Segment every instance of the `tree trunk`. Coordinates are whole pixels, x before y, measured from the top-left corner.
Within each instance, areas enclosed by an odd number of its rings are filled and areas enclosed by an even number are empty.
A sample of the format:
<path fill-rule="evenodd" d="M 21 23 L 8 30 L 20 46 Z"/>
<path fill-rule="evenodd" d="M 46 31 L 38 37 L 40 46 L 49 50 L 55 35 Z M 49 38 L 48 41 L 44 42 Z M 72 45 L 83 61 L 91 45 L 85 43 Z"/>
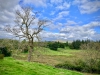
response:
<path fill-rule="evenodd" d="M 28 52 L 28 59 L 27 59 L 29 63 L 31 61 L 32 55 L 34 49 L 33 44 L 31 44 L 29 49 Z"/>
<path fill-rule="evenodd" d="M 32 49 L 31 49 L 29 50 L 28 51 L 28 62 L 32 61 L 31 60 L 32 54 Z"/>

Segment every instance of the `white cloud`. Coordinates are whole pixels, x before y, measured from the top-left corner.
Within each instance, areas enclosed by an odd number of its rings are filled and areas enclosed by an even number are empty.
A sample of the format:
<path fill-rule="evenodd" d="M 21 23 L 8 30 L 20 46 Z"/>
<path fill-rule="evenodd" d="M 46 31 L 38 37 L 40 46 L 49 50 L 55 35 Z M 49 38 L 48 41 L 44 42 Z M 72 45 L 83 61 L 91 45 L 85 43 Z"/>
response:
<path fill-rule="evenodd" d="M 63 12 L 59 12 L 56 18 L 53 19 L 54 21 L 63 19 L 65 17 L 69 15 L 69 11 L 61 11 Z"/>
<path fill-rule="evenodd" d="M 55 13 L 55 11 L 51 11 L 50 15 L 54 15 Z"/>
<path fill-rule="evenodd" d="M 71 20 L 67 20 L 66 26 L 67 25 L 76 25 L 77 23 Z"/>
<path fill-rule="evenodd" d="M 0 38 L 13 38 L 15 37 L 11 34 L 4 31 L 0 30 Z"/>
<path fill-rule="evenodd" d="M 62 27 L 62 22 L 60 27 L 60 23 L 58 23 L 59 25 L 55 27 L 54 25 L 52 26 L 51 24 L 52 29 L 54 26 L 55 29 L 60 28 L 59 31 L 60 29 L 60 33 L 58 32 L 52 32 L 44 31 L 40 34 L 44 36 L 42 37 L 46 39 L 47 37 L 47 40 L 72 40 L 70 41 L 80 39 L 80 40 L 84 39 L 84 40 L 88 39 L 95 40 L 99 40 L 100 38 L 99 39 L 100 35 L 100 34 L 96 33 L 96 30 L 95 32 L 94 27 L 100 26 L 100 22 L 94 22 L 96 21 L 92 22 L 91 22 L 87 24 L 85 24 L 81 26 L 77 25 L 74 21 L 67 21 L 72 24 L 72 23 L 75 24 L 74 26 L 70 25 L 65 26 L 67 27 Z"/>
<path fill-rule="evenodd" d="M 71 5 L 72 4 L 66 1 L 60 0 L 55 1 L 57 0 L 51 0 L 51 4 L 50 4 L 52 8 L 56 9 L 53 11 L 51 11 L 50 15 L 53 15 L 58 14 L 59 10 L 63 11 L 62 12 L 68 11 L 68 9 L 69 9 Z M 59 19 L 60 18 L 63 16 L 59 15 Z M 66 12 L 68 13 L 70 12 Z M 54 5 L 55 4 L 57 5 Z"/>
<path fill-rule="evenodd" d="M 100 8 L 100 1 L 98 0 L 91 1 L 87 0 L 75 0 L 73 3 L 73 4 L 78 5 L 79 9 L 81 13 L 82 14 L 86 14 L 84 13 L 88 14 L 98 11 Z"/>
<path fill-rule="evenodd" d="M 40 33 L 40 36 L 44 39 L 46 39 L 50 41 L 51 40 L 56 40 L 61 39 L 59 40 L 63 39 L 63 41 L 66 36 L 66 34 L 64 33 L 58 33 L 54 32 L 56 33 L 52 32 L 44 31 Z"/>
<path fill-rule="evenodd" d="M 65 2 L 61 5 L 59 5 L 55 8 L 58 10 L 64 10 L 70 8 L 70 3 Z"/>
<path fill-rule="evenodd" d="M 4 31 L 3 30 L 5 25 L 11 24 L 11 26 L 14 22 L 15 14 L 16 7 L 17 8 L 20 6 L 18 4 L 19 0 L 0 0 L 0 18 L 1 16 L 0 21 L 0 38 L 7 38 L 8 36 L 8 38 L 12 37 L 12 35 Z"/>
<path fill-rule="evenodd" d="M 69 12 L 70 11 L 63 11 L 59 13 L 59 16 L 68 16 Z"/>
<path fill-rule="evenodd" d="M 18 2 L 19 2 L 19 0 L 13 0 L 13 1 L 12 0 L 0 0 L 0 10 L 1 12 L 0 12 L 0 16 L 1 18 L 0 18 L 0 23 L 3 23 L 4 24 L 4 23 L 10 23 L 14 21 L 14 17 L 15 17 L 15 11 L 17 7 L 19 7 Z M 6 3 L 4 4 L 4 3 Z M 5 5 L 5 4 L 7 4 Z"/>
<path fill-rule="evenodd" d="M 66 21 L 66 24 L 60 23 L 56 21 L 58 21 L 66 18 L 69 14 L 68 8 L 69 9 L 71 5 L 72 4 L 64 0 L 50 0 L 50 3 L 47 3 L 48 0 L 25 0 L 23 1 L 25 4 L 30 3 L 34 4 L 37 7 L 47 7 L 45 6 L 49 7 L 50 5 L 50 9 L 52 6 L 54 10 L 55 9 L 55 10 L 56 11 L 52 10 L 51 15 L 54 17 L 53 20 L 55 23 L 56 24 L 50 24 L 49 29 L 51 29 L 51 32 L 47 31 L 45 31 L 41 32 L 42 36 L 48 39 L 53 39 L 51 40 L 60 39 L 66 40 L 66 39 L 70 40 L 77 39 L 88 39 L 86 38 L 95 39 L 100 39 L 100 34 L 97 34 L 97 33 L 94 28 L 98 26 L 100 26 L 100 22 L 98 21 L 94 21 L 84 25 L 80 26 L 75 21 L 69 20 Z M 19 0 L 0 0 L 0 18 L 1 16 L 0 21 L 0 38 L 8 37 L 11 38 L 12 36 L 11 34 L 7 33 L 2 30 L 4 25 L 10 24 L 12 25 L 14 21 L 15 15 L 14 13 L 15 9 L 20 9 L 20 5 L 18 4 Z M 78 5 L 79 11 L 80 9 L 81 14 L 88 14 L 98 11 L 100 8 L 100 1 L 98 0 L 92 0 L 94 1 L 86 0 L 75 0 L 73 1 L 74 5 Z M 54 30 L 60 30 L 61 33 L 57 32 L 53 31 Z M 39 20 L 35 20 L 35 22 L 37 21 Z M 49 4 L 48 6 L 46 5 Z M 60 9 L 60 13 L 59 11 Z M 99 17 L 98 18 L 99 20 Z M 65 25 L 67 26 L 64 26 Z"/>
<path fill-rule="evenodd" d="M 95 21 L 93 22 L 92 22 L 83 26 L 85 29 L 94 28 L 95 27 L 100 26 L 100 22 L 96 21 Z"/>
<path fill-rule="evenodd" d="M 62 28 L 63 24 L 61 23 L 57 23 L 55 24 L 51 23 L 50 25 L 49 23 L 48 29 L 51 31 L 57 29 L 55 30 L 60 30 Z"/>
<path fill-rule="evenodd" d="M 100 22 L 92 22 L 87 24 L 86 24 L 82 26 L 76 25 L 78 26 L 74 25 L 76 26 L 67 26 L 61 29 L 61 33 L 65 33 L 66 34 L 68 39 L 89 39 L 96 40 L 97 38 L 98 37 L 99 40 L 99 37 L 98 36 L 100 35 L 97 36 L 97 34 L 95 30 L 94 29 L 95 27 L 100 26 Z M 94 39 L 94 37 L 95 37 L 95 38 Z"/>
<path fill-rule="evenodd" d="M 3 10 L 7 10 L 12 11 L 12 7 L 13 8 L 18 4 L 19 0 L 0 0 L 0 10 L 2 11 Z"/>
<path fill-rule="evenodd" d="M 24 0 L 24 4 L 31 3 L 38 7 L 39 6 L 41 6 L 46 7 L 47 5 L 46 4 L 46 0 Z"/>
<path fill-rule="evenodd" d="M 58 4 L 63 2 L 63 0 L 51 0 L 50 2 L 54 4 Z"/>

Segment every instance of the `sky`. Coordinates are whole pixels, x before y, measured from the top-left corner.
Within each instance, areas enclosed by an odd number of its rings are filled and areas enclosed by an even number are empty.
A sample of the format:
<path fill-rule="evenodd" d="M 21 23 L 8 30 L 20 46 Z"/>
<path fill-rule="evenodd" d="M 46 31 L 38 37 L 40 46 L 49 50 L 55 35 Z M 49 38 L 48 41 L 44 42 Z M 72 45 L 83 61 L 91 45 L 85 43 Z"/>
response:
<path fill-rule="evenodd" d="M 100 40 L 100 0 L 0 0 L 0 38 L 16 38 L 13 35 L 4 31 L 4 27 L 9 24 L 12 25 L 14 24 L 15 14 L 15 10 L 19 9 L 23 6 L 29 6 L 33 8 L 33 11 L 38 11 L 39 13 L 39 18 L 43 19 L 47 19 L 51 21 L 48 25 L 40 34 L 42 39 L 45 40 L 50 40 L 48 41 L 57 40 L 65 40 L 63 41 L 70 40 L 78 40 L 76 39 L 84 40 L 88 39 L 95 40 Z"/>

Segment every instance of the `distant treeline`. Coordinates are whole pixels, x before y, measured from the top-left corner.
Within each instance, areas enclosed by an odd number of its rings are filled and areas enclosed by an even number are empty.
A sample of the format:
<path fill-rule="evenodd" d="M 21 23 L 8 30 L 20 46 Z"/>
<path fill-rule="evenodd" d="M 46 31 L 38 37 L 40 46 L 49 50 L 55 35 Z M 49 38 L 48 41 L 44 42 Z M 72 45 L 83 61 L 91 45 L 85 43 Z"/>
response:
<path fill-rule="evenodd" d="M 70 43 L 67 41 L 64 43 L 57 41 L 59 42 L 50 41 L 38 42 L 34 42 L 34 46 L 37 47 L 42 47 L 51 48 L 49 49 L 57 51 L 59 47 L 60 48 L 64 48 L 69 47 L 71 49 L 78 49 L 76 50 L 80 49 L 87 50 L 85 49 L 90 49 L 99 50 L 100 48 L 100 40 L 98 41 L 84 40 L 77 40 L 73 41 L 72 43 Z M 0 39 L 0 49 L 0 53 L 3 53 L 1 52 L 2 50 L 1 49 L 5 49 L 9 52 L 8 53 L 13 51 L 16 50 L 21 50 L 21 52 L 28 52 L 28 41 L 25 40 L 21 41 L 9 39 Z"/>
<path fill-rule="evenodd" d="M 81 49 L 85 49 L 83 50 L 90 49 L 99 50 L 100 48 L 100 39 L 99 41 L 85 40 L 76 40 L 71 43 L 68 43 L 68 40 L 66 43 L 62 43 L 58 41 L 59 42 L 49 42 L 47 43 L 47 47 L 51 49 L 52 50 L 57 50 L 58 48 L 62 48 L 69 47 L 71 49 L 78 49 L 76 50 Z"/>

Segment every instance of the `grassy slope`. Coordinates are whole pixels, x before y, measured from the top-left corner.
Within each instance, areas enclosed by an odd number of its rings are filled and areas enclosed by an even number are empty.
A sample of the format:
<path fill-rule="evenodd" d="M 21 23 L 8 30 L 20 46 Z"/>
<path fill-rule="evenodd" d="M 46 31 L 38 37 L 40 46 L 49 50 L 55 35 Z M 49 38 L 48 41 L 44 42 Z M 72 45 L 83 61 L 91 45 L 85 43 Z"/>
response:
<path fill-rule="evenodd" d="M 40 48 L 38 49 L 39 48 L 35 49 L 35 52 L 45 55 L 59 55 L 72 56 L 72 53 L 79 52 L 81 51 L 79 50 L 72 50 L 68 48 L 62 49 L 64 48 L 58 48 L 58 50 L 57 51 L 51 50 L 48 48 Z"/>
<path fill-rule="evenodd" d="M 4 58 L 4 60 L 0 60 L 0 75 L 83 75 L 83 74 L 76 72 L 67 70 L 59 69 L 54 68 L 50 66 L 38 63 L 32 62 L 28 62 L 24 61 L 14 60 L 13 58 L 7 57 L 8 58 Z"/>

